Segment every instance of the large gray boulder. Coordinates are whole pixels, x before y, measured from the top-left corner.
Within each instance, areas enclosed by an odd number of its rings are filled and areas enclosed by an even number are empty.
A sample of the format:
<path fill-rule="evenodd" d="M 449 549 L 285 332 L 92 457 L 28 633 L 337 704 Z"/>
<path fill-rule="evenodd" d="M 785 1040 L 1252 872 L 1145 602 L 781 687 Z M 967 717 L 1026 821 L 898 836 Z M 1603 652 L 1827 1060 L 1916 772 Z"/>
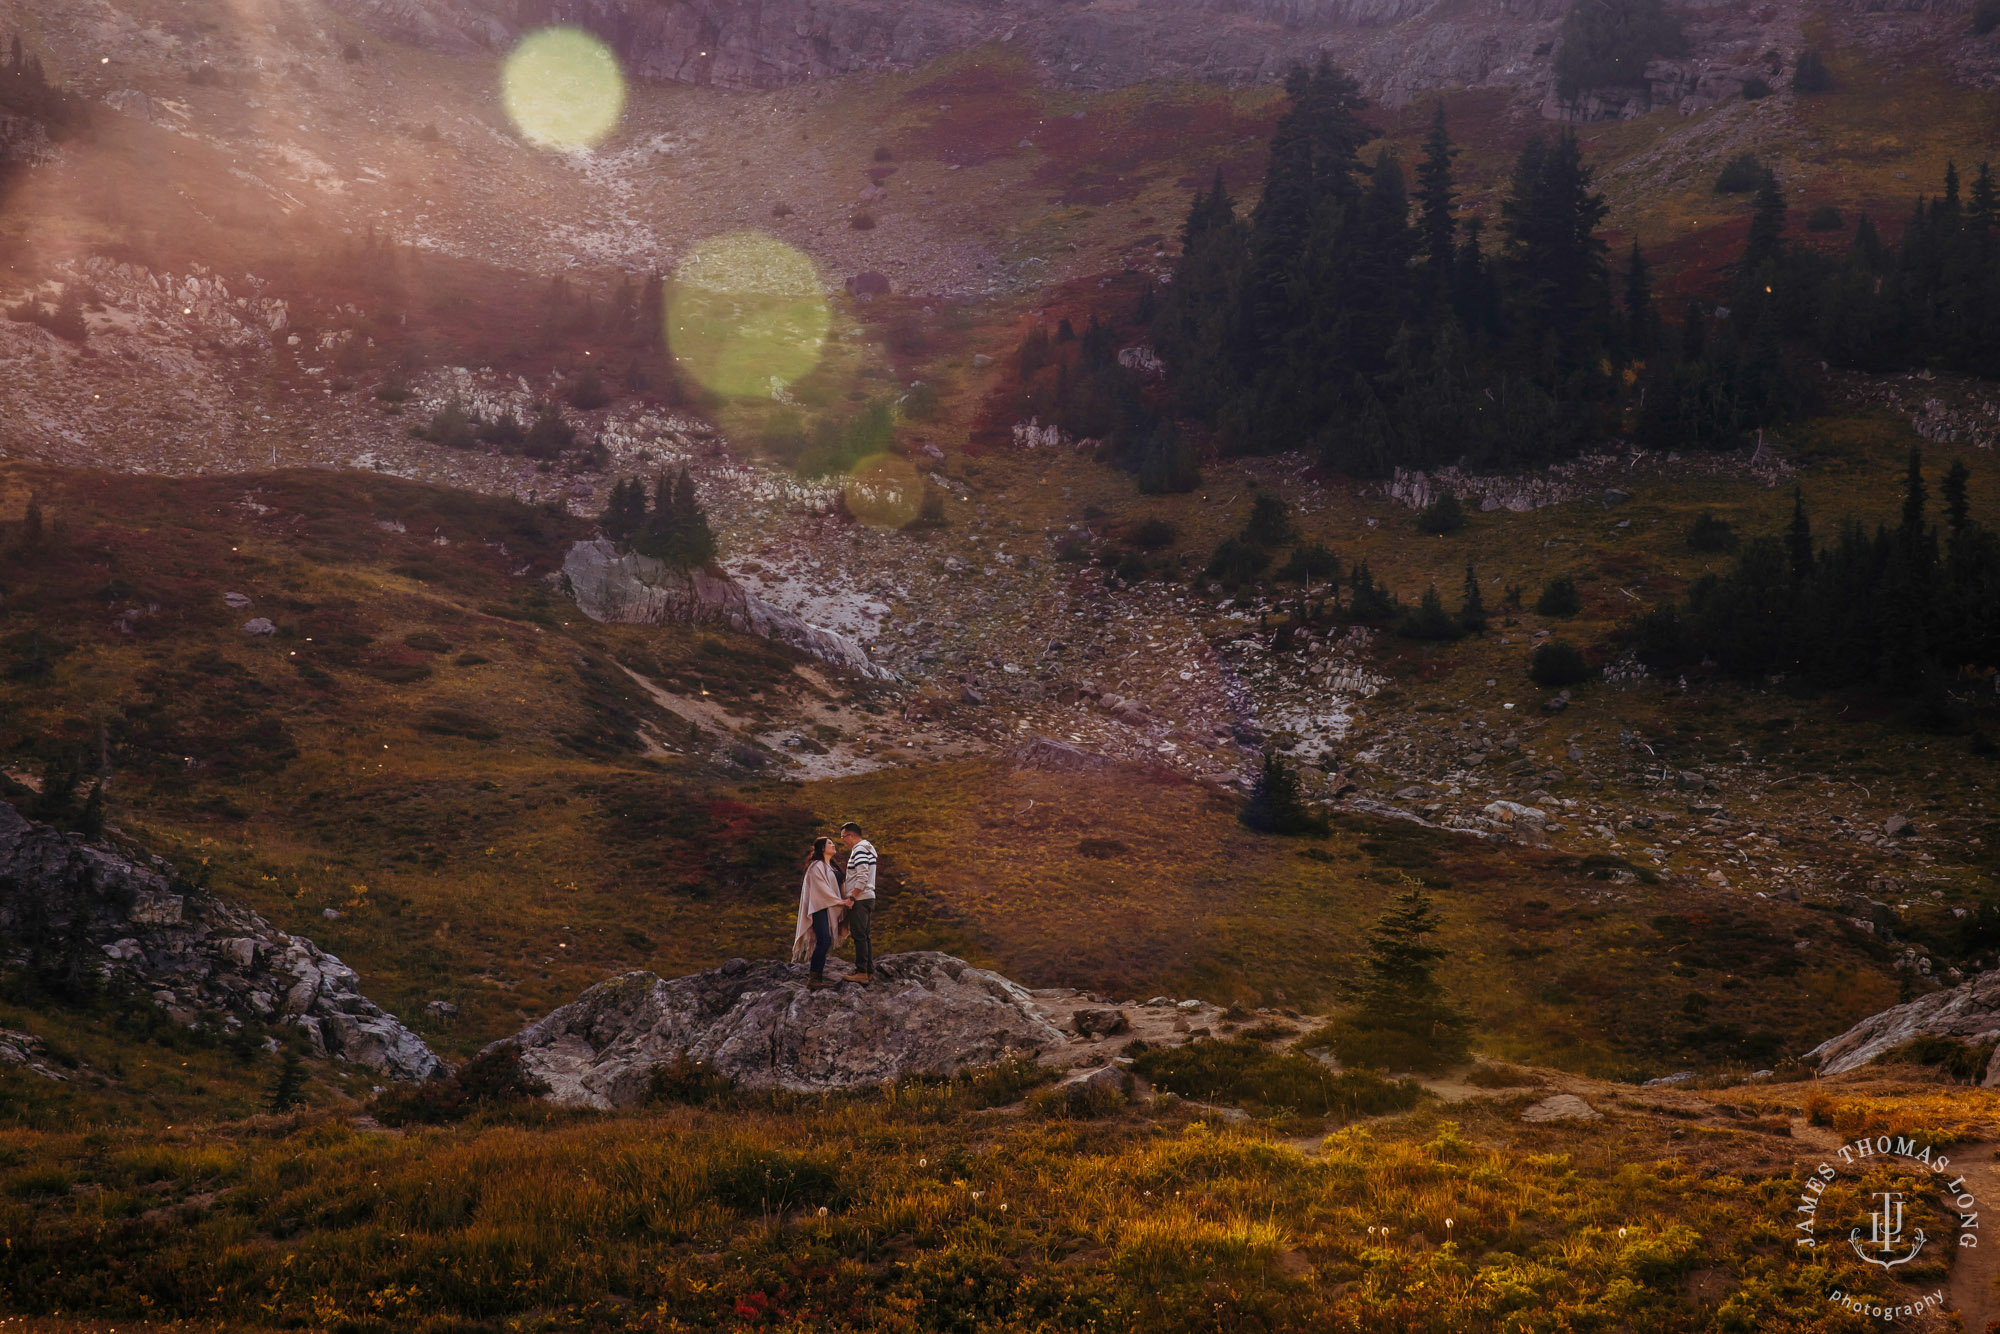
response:
<path fill-rule="evenodd" d="M 1878 1056 L 1921 1036 L 1941 1036 L 1974 1045 L 2000 1039 L 2000 970 L 1983 972 L 1957 987 L 1932 994 L 1875 1014 L 1806 1053 L 1805 1061 L 1816 1064 L 1821 1075 L 1836 1074 L 1868 1064 Z M 1985 1087 L 2000 1087 L 2000 1052 L 1996 1052 L 1981 1083 Z"/>
<path fill-rule="evenodd" d="M 565 557 L 562 579 L 582 612 L 596 621 L 647 624 L 715 624 L 780 642 L 871 679 L 894 680 L 896 674 L 875 663 L 856 640 L 808 622 L 755 596 L 731 579 L 711 569 L 682 570 L 634 552 L 620 550 L 615 543 L 601 538 L 575 543 Z"/>
<path fill-rule="evenodd" d="M 814 1092 L 860 1090 L 908 1076 L 946 1076 L 1013 1056 L 1034 1055 L 1067 1041 L 1016 983 L 948 955 L 925 951 L 881 957 L 871 986 L 847 983 L 812 993 L 804 964 L 733 960 L 717 969 L 669 980 L 640 970 L 604 981 L 502 1044 L 517 1047 L 523 1071 L 547 1085 L 547 1099 L 563 1105 L 605 1108 L 634 1105 L 647 1098 L 653 1069 L 683 1059 L 701 1063 L 745 1089 Z M 843 977 L 835 960 L 828 978 Z"/>
<path fill-rule="evenodd" d="M 319 1053 L 368 1067 L 392 1079 L 423 1080 L 449 1071 L 424 1041 L 360 992 L 355 971 L 307 939 L 278 931 L 258 914 L 175 882 L 157 857 L 147 863 L 23 817 L 10 805 L 0 801 L 0 960 L 20 961 L 38 947 L 47 958 L 80 949 L 82 962 L 108 980 L 123 981 L 148 994 L 181 1024 L 212 1022 L 231 1028 L 249 1020 L 294 1026 Z"/>

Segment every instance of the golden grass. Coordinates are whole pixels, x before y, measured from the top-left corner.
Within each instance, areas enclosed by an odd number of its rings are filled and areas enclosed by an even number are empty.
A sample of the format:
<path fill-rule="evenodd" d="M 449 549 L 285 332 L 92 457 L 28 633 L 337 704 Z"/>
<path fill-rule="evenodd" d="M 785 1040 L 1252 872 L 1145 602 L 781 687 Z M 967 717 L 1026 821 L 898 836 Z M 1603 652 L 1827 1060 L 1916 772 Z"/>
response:
<path fill-rule="evenodd" d="M 1756 1135 L 1675 1144 L 1664 1122 L 1621 1114 L 1583 1128 L 1523 1127 L 1507 1101 L 1352 1126 L 1308 1151 L 1163 1108 L 1095 1122 L 1022 1123 L 1004 1112 L 912 1117 L 895 1099 L 867 1097 L 780 1109 L 683 1109 L 382 1135 L 323 1120 L 245 1123 L 132 1148 L 89 1135 L 0 1132 L 0 1302 L 23 1313 L 377 1329 L 442 1329 L 449 1318 L 520 1330 L 589 1326 L 677 1331 L 739 1320 L 791 1329 L 1391 1330 L 1585 1328 L 1629 1321 L 1649 1329 L 1852 1329 L 1826 1309 L 1825 1290 L 1881 1291 L 1885 1284 L 1838 1249 L 1801 1254 L 1787 1235 L 1794 1169 Z M 1698 1266 L 1723 1269 L 1738 1285 L 1724 1297 L 1691 1294 L 1685 1279 Z"/>

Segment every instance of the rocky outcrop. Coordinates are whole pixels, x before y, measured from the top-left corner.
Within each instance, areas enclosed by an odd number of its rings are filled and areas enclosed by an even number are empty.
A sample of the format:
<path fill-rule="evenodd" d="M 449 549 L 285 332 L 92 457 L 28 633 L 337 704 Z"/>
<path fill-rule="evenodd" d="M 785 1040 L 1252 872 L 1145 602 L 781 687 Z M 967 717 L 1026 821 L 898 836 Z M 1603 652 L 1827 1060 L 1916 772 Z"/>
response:
<path fill-rule="evenodd" d="M 682 570 L 637 553 L 622 551 L 611 541 L 601 538 L 574 544 L 566 556 L 562 574 L 571 595 L 585 614 L 597 621 L 650 624 L 715 624 L 780 642 L 871 679 L 894 680 L 896 675 L 872 661 L 858 642 L 836 632 L 813 625 L 756 597 L 731 579 L 710 569 Z"/>
<path fill-rule="evenodd" d="M 0 957 L 17 964 L 32 956 L 92 969 L 108 980 L 127 984 L 150 997 L 180 1023 L 214 1022 L 232 1028 L 252 1019 L 297 1027 L 317 1051 L 379 1071 L 393 1079 L 422 1080 L 447 1070 L 423 1040 L 359 992 L 355 971 L 308 940 L 278 931 L 257 914 L 176 882 L 157 858 L 149 865 L 22 817 L 12 806 L 0 801 Z"/>
<path fill-rule="evenodd" d="M 1555 28 L 1570 0 L 1242 0 L 1016 0 L 491 0 L 331 0 L 335 8 L 385 36 L 454 51 L 499 48 L 528 28 L 554 22 L 578 25 L 605 37 L 635 77 L 736 88 L 774 87 L 865 71 L 904 70 L 985 43 L 1025 52 L 1052 82 L 1075 88 L 1112 88 L 1152 79 L 1196 79 L 1228 83 L 1269 81 L 1324 52 L 1354 71 L 1371 93 L 1394 105 L 1435 87 L 1477 85 L 1534 86 L 1546 81 Z"/>
<path fill-rule="evenodd" d="M 714 970 L 670 980 L 636 971 L 603 982 L 505 1042 L 518 1049 L 523 1072 L 547 1085 L 547 1099 L 564 1105 L 606 1108 L 633 1105 L 646 1099 L 654 1068 L 695 1061 L 745 1089 L 814 1092 L 859 1090 L 909 1076 L 946 1076 L 1013 1056 L 1036 1055 L 1068 1041 L 1016 983 L 942 953 L 915 952 L 880 957 L 872 986 L 847 984 L 810 992 L 805 965 L 733 960 Z M 845 965 L 831 961 L 828 976 L 839 981 Z"/>
<path fill-rule="evenodd" d="M 1950 990 L 1938 992 L 1876 1014 L 1806 1053 L 1804 1059 L 1823 1075 L 1836 1074 L 1868 1064 L 1877 1057 L 1919 1037 L 1938 1036 L 1976 1045 L 2000 1039 L 2000 969 L 1983 973 Z M 2000 1088 L 2000 1051 L 1989 1063 L 1981 1085 Z"/>

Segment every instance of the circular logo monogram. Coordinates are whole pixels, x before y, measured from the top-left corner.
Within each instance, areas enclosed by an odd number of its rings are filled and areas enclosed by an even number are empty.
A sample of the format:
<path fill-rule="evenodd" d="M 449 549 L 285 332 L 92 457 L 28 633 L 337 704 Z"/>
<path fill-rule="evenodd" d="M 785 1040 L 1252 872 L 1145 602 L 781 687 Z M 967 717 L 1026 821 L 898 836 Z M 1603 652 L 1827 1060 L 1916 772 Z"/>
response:
<path fill-rule="evenodd" d="M 1929 1246 L 1942 1244 L 1974 1249 L 1979 1241 L 1978 1204 L 1963 1175 L 1952 1176 L 1949 1157 L 1908 1137 L 1880 1135 L 1845 1143 L 1809 1173 L 1794 1210 L 1798 1246 L 1845 1245 L 1861 1262 L 1889 1273 L 1917 1258 Z M 1934 1239 L 1910 1219 L 1916 1192 L 1892 1181 L 1833 1212 L 1829 1207 L 1831 1189 L 1840 1181 L 1843 1167 L 1859 1172 L 1898 1165 L 1930 1175 L 1938 1192 L 1940 1205 L 1957 1220 L 1954 1239 Z M 1891 1319 L 1942 1306 L 1941 1290 L 1898 1306 L 1837 1290 L 1828 1299 L 1859 1314 Z"/>

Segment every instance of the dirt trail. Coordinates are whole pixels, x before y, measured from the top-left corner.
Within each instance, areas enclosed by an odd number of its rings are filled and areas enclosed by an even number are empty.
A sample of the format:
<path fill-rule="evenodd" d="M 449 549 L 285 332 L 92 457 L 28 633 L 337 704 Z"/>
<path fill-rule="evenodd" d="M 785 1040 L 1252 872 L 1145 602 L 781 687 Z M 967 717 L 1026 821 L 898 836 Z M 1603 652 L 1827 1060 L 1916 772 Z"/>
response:
<path fill-rule="evenodd" d="M 1987 1236 L 1979 1247 L 1958 1249 L 1950 1276 L 1949 1298 L 1960 1313 L 1966 1334 L 1986 1334 L 2000 1324 L 2000 1244 Z M 2000 1201 L 2000 1162 L 1995 1161 L 2000 1149 L 1993 1142 L 1958 1146 L 1953 1169 L 1964 1174 L 1967 1189 L 1990 1209 Z"/>

